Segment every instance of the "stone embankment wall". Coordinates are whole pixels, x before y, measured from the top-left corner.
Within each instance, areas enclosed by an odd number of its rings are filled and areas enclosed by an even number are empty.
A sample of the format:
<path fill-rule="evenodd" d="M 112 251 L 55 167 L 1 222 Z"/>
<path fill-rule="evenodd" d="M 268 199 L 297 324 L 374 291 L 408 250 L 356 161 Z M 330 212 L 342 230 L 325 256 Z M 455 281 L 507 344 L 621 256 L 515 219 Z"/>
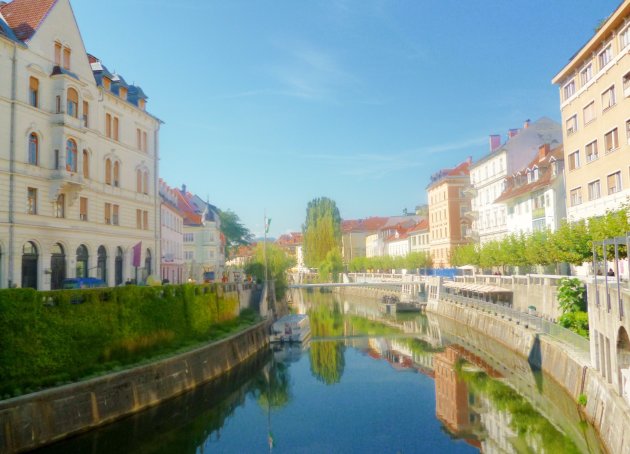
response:
<path fill-rule="evenodd" d="M 5 453 L 25 451 L 107 423 L 142 410 L 190 390 L 223 374 L 268 345 L 267 322 L 263 322 L 255 326 L 221 341 L 158 362 L 83 382 L 64 386 L 0 402 L 0 452 Z"/>
<path fill-rule="evenodd" d="M 612 453 L 630 453 L 630 408 L 624 399 L 616 393 L 612 386 L 606 382 L 598 372 L 572 355 L 563 345 L 544 335 L 535 332 L 515 323 L 469 307 L 445 301 L 433 301 L 428 304 L 427 310 L 472 328 L 490 337 L 526 358 L 532 366 L 539 368 L 556 381 L 576 400 L 583 393 L 587 398 L 587 403 L 583 410 L 583 415 L 594 426 L 607 450 Z"/>
<path fill-rule="evenodd" d="M 366 287 L 337 287 L 333 289 L 337 293 L 341 295 L 350 295 L 368 298 L 376 299 L 380 300 L 384 296 L 389 295 L 393 295 L 400 296 L 400 291 L 375 287 L 374 288 Z"/>

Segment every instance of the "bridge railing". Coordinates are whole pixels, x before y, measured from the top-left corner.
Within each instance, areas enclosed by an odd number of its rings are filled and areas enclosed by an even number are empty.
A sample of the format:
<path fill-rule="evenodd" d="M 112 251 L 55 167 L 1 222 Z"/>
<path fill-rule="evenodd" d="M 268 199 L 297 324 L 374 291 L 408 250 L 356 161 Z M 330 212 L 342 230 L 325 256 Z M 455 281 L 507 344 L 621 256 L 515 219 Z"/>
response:
<path fill-rule="evenodd" d="M 402 274 L 380 273 L 347 273 L 348 277 L 355 282 L 381 282 L 385 281 L 396 282 L 425 282 L 427 277 L 413 274 Z"/>
<path fill-rule="evenodd" d="M 545 334 L 562 343 L 572 352 L 584 362 L 590 363 L 590 345 L 589 340 L 561 326 L 548 321 L 536 316 L 524 313 L 502 305 L 463 296 L 446 293 L 441 293 L 440 299 L 474 308 L 509 320 L 526 327 Z"/>

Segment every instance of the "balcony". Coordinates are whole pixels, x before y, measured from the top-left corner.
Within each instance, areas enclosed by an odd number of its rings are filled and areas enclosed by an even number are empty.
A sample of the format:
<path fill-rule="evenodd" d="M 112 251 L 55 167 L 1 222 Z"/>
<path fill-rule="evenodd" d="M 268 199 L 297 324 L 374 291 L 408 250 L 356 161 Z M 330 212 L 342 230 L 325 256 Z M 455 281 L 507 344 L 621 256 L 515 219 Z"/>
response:
<path fill-rule="evenodd" d="M 541 207 L 539 208 L 534 208 L 532 211 L 532 219 L 540 219 L 545 217 L 545 207 Z"/>
<path fill-rule="evenodd" d="M 472 221 L 475 221 L 479 219 L 479 212 L 475 210 L 469 210 L 463 213 L 463 217 L 468 219 Z"/>
<path fill-rule="evenodd" d="M 72 206 L 72 202 L 78 197 L 78 193 L 85 185 L 82 175 L 78 172 L 73 172 L 65 168 L 54 170 L 51 173 L 51 186 L 49 194 L 49 198 L 51 202 L 55 202 L 61 193 L 69 194 L 69 202 Z"/>
<path fill-rule="evenodd" d="M 462 190 L 462 192 L 466 198 L 468 197 L 472 198 L 476 196 L 477 194 L 477 190 L 476 188 L 472 186 L 469 186 Z"/>
<path fill-rule="evenodd" d="M 477 231 L 471 228 L 466 228 L 464 231 L 464 238 L 469 239 L 475 242 L 479 242 L 479 235 Z"/>

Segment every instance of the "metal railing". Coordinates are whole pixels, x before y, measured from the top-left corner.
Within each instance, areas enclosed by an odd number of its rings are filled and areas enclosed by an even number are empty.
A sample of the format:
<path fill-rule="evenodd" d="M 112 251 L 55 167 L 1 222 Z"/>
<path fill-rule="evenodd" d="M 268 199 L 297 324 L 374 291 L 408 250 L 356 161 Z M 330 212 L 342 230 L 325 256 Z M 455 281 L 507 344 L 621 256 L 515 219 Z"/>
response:
<path fill-rule="evenodd" d="M 590 344 L 589 340 L 561 326 L 548 321 L 536 316 L 518 311 L 506 306 L 463 296 L 446 293 L 442 293 L 439 299 L 450 301 L 457 304 L 461 304 L 514 322 L 538 332 L 543 333 L 564 344 L 568 350 L 577 356 L 583 361 L 590 362 Z"/>

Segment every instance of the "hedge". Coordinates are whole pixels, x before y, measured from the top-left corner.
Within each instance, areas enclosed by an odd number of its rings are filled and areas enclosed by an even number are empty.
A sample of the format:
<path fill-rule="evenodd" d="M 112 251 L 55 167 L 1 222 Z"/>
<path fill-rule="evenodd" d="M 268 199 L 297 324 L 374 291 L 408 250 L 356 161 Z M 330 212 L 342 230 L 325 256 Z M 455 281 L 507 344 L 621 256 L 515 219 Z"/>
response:
<path fill-rule="evenodd" d="M 44 387 L 73 381 L 91 374 L 136 362 L 153 355 L 219 336 L 238 323 L 238 297 L 224 294 L 221 288 L 215 284 L 199 286 L 190 285 L 155 287 L 128 286 L 113 288 L 81 290 L 62 290 L 42 292 L 31 289 L 0 289 L 0 398 L 23 393 Z"/>

